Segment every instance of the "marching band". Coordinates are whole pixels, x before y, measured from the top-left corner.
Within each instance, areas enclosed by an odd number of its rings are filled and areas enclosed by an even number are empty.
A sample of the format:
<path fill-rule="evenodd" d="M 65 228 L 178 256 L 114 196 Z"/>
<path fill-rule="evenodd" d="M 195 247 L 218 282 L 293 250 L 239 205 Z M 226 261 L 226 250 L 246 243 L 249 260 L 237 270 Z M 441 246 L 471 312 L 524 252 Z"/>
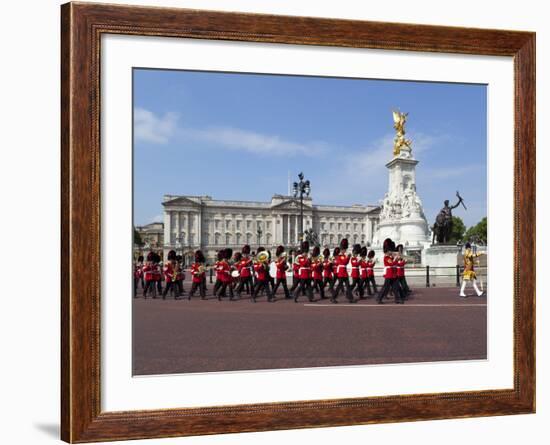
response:
<path fill-rule="evenodd" d="M 296 302 L 304 295 L 311 303 L 315 293 L 321 300 L 326 298 L 326 291 L 330 296 L 330 302 L 336 304 L 342 291 L 348 303 L 357 303 L 354 295 L 361 299 L 377 294 L 376 301 L 382 305 L 392 292 L 396 304 L 402 304 L 411 292 L 405 277 L 405 263 L 402 245 L 396 246 L 392 239 L 385 239 L 383 246 L 384 284 L 378 293 L 374 272 L 376 260 L 374 251 L 358 244 L 352 245 L 351 254 L 347 253 L 349 247 L 348 240 L 344 237 L 331 256 L 328 248 L 323 249 L 322 256 L 318 245 L 310 251 L 309 241 L 303 241 L 296 251 L 290 250 L 290 259 L 284 246 L 278 246 L 273 261 L 270 252 L 260 246 L 255 254 L 248 245 L 244 245 L 240 252 L 233 253 L 232 249 L 222 249 L 217 254 L 217 260 L 211 268 L 207 267 L 205 257 L 201 250 L 197 250 L 189 270 L 191 277 L 191 288 L 186 297 L 190 300 L 198 292 L 201 299 L 206 299 L 206 272 L 211 269 L 215 276 L 213 294 L 220 301 L 226 298 L 230 300 L 241 299 L 244 292 L 252 303 L 259 297 L 264 294 L 269 302 L 275 302 L 277 291 L 282 287 L 285 299 L 292 299 Z M 144 263 L 141 255 L 134 265 L 134 298 L 141 282 L 144 297 L 161 295 L 164 300 L 170 291 L 177 300 L 185 293 L 183 286 L 185 276 L 182 257 L 172 250 L 167 254 L 167 262 L 161 267 L 159 254 L 149 252 Z M 287 275 L 292 275 L 292 287 L 288 288 Z M 162 277 L 166 286 L 162 289 Z"/>

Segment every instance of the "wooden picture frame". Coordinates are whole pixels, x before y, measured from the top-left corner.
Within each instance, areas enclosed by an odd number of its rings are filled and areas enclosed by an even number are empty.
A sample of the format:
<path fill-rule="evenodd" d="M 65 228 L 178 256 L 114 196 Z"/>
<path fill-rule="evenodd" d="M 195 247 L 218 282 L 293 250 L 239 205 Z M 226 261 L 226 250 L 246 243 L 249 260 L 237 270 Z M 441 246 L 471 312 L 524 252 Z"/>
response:
<path fill-rule="evenodd" d="M 535 34 L 528 32 L 461 28 L 314 18 L 96 4 L 69 3 L 61 6 L 61 111 L 61 172 L 61 240 L 61 327 L 62 332 L 61 353 L 61 438 L 68 442 L 85 442 L 331 426 L 528 413 L 535 412 L 535 70 Z M 105 33 L 118 34 L 346 47 L 506 56 L 513 56 L 515 73 L 514 258 L 514 389 L 322 400 L 128 412 L 102 412 L 100 402 L 100 304 L 100 111 L 100 37 Z"/>

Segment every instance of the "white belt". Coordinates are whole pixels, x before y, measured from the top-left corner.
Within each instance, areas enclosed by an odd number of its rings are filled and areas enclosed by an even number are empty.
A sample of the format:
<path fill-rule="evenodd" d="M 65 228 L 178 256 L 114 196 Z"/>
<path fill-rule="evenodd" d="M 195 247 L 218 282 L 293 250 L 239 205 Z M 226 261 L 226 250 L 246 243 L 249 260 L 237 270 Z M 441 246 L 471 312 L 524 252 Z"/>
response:
<path fill-rule="evenodd" d="M 300 273 L 302 270 L 310 270 L 310 268 L 308 267 L 300 267 L 299 270 Z"/>
<path fill-rule="evenodd" d="M 338 265 L 337 268 L 337 270 L 340 270 L 342 268 L 346 269 L 347 267 L 344 265 Z"/>

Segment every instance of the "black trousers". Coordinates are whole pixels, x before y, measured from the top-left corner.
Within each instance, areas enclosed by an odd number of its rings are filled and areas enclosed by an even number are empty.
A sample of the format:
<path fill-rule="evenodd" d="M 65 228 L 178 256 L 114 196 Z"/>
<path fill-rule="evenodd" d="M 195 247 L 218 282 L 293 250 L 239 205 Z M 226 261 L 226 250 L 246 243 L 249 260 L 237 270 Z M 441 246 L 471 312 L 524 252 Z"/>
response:
<path fill-rule="evenodd" d="M 205 282 L 202 279 L 201 282 L 192 282 L 191 290 L 190 291 L 187 299 L 191 299 L 194 295 L 198 288 L 199 292 L 199 294 L 203 300 L 206 296 Z"/>
<path fill-rule="evenodd" d="M 368 279 L 364 278 L 360 278 L 359 280 L 358 291 L 360 298 L 365 298 L 364 293 L 365 295 L 366 280 Z"/>
<path fill-rule="evenodd" d="M 353 299 L 349 282 L 349 279 L 346 277 L 337 277 L 336 280 L 336 284 L 332 294 L 332 300 L 336 300 L 337 299 L 340 292 L 345 289 L 346 298 L 350 301 L 353 301 Z"/>
<path fill-rule="evenodd" d="M 309 301 L 313 301 L 313 289 L 311 283 L 311 279 L 305 278 L 298 278 L 297 282 L 297 286 L 295 291 L 293 295 L 294 295 L 294 301 L 297 302 L 300 294 L 304 295 L 304 294 L 308 297 Z"/>
<path fill-rule="evenodd" d="M 157 286 L 158 288 L 157 282 L 153 281 L 146 281 L 145 283 L 145 287 L 143 293 L 144 297 L 147 298 L 147 295 L 149 291 L 151 291 L 153 295 L 153 298 L 156 298 L 157 294 Z"/>
<path fill-rule="evenodd" d="M 162 294 L 163 300 L 171 289 L 174 293 L 174 298 L 176 299 L 182 295 L 183 289 L 182 282 L 180 281 L 168 281 Z"/>
<path fill-rule="evenodd" d="M 391 291 L 393 291 L 394 297 L 395 302 L 398 303 L 403 301 L 403 296 L 402 291 L 397 278 L 386 278 L 383 286 L 379 294 L 378 293 L 377 301 L 380 303 L 387 294 Z"/>
<path fill-rule="evenodd" d="M 366 285 L 368 295 L 371 296 L 373 295 L 373 290 L 375 294 L 376 293 L 378 292 L 377 288 L 377 284 L 376 284 L 374 275 L 370 276 L 368 276 L 365 283 Z M 372 288 L 371 290 L 371 286 L 372 284 Z"/>
<path fill-rule="evenodd" d="M 322 279 L 315 279 L 313 282 L 313 288 L 318 291 L 319 295 L 320 295 L 321 299 L 324 299 L 325 298 L 324 287 L 325 287 L 324 283 Z"/>
<path fill-rule="evenodd" d="M 402 289 L 405 295 L 405 296 L 411 292 L 407 282 L 405 276 L 401 276 L 403 277 L 398 277 L 399 282 Z"/>
<path fill-rule="evenodd" d="M 360 278 L 352 278 L 352 283 L 350 287 L 350 292 L 353 293 L 353 291 L 357 290 L 358 292 L 360 289 Z"/>
<path fill-rule="evenodd" d="M 256 302 L 255 301 L 260 292 L 264 291 L 267 295 L 268 301 L 272 301 L 273 297 L 270 286 L 270 281 L 269 279 L 265 280 L 260 280 L 256 279 L 256 280 L 252 297 L 252 301 Z"/>
<path fill-rule="evenodd" d="M 214 284 L 213 294 L 216 296 L 218 292 L 218 291 L 222 285 L 222 281 L 218 279 L 217 278 Z"/>
<path fill-rule="evenodd" d="M 218 286 L 217 293 L 214 294 L 218 296 L 218 301 L 227 296 L 227 289 L 229 289 L 229 295 L 231 300 L 234 297 L 232 283 L 230 282 L 221 282 L 220 280 L 220 285 Z"/>
<path fill-rule="evenodd" d="M 294 292 L 298 286 L 299 282 L 299 278 L 293 275 L 293 283 L 290 290 L 290 293 L 294 293 Z"/>
<path fill-rule="evenodd" d="M 240 295 L 243 289 L 244 287 L 246 292 L 246 293 L 251 294 L 251 290 L 253 289 L 252 282 L 252 277 L 250 276 L 248 277 L 241 277 L 238 284 L 235 289 L 235 294 Z"/>
<path fill-rule="evenodd" d="M 280 278 L 282 279 L 277 279 L 273 292 L 273 295 L 275 295 L 280 285 L 281 286 L 282 286 L 284 291 L 285 297 L 286 299 L 290 298 L 290 295 L 288 287 L 286 278 Z"/>
<path fill-rule="evenodd" d="M 322 282 L 323 288 L 324 289 L 328 285 L 330 290 L 333 291 L 334 283 L 335 282 L 334 278 L 324 277 Z"/>

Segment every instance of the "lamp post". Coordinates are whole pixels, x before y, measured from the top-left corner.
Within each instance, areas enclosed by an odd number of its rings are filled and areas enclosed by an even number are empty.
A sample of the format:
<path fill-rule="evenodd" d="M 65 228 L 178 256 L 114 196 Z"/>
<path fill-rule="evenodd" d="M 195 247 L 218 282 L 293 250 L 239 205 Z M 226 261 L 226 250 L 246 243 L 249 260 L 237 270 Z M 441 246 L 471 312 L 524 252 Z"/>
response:
<path fill-rule="evenodd" d="M 303 233 L 304 235 L 303 226 L 303 199 L 304 195 L 309 196 L 311 189 L 309 180 L 304 180 L 304 175 L 301 171 L 298 176 L 300 182 L 293 182 L 293 192 L 295 198 L 299 196 L 300 200 L 300 224 L 299 228 L 300 230 L 299 237 L 299 241 L 303 241 Z"/>
<path fill-rule="evenodd" d="M 259 226 L 257 230 L 258 241 L 258 245 L 262 244 L 261 243 L 261 237 L 263 232 L 262 231 L 261 227 Z"/>

